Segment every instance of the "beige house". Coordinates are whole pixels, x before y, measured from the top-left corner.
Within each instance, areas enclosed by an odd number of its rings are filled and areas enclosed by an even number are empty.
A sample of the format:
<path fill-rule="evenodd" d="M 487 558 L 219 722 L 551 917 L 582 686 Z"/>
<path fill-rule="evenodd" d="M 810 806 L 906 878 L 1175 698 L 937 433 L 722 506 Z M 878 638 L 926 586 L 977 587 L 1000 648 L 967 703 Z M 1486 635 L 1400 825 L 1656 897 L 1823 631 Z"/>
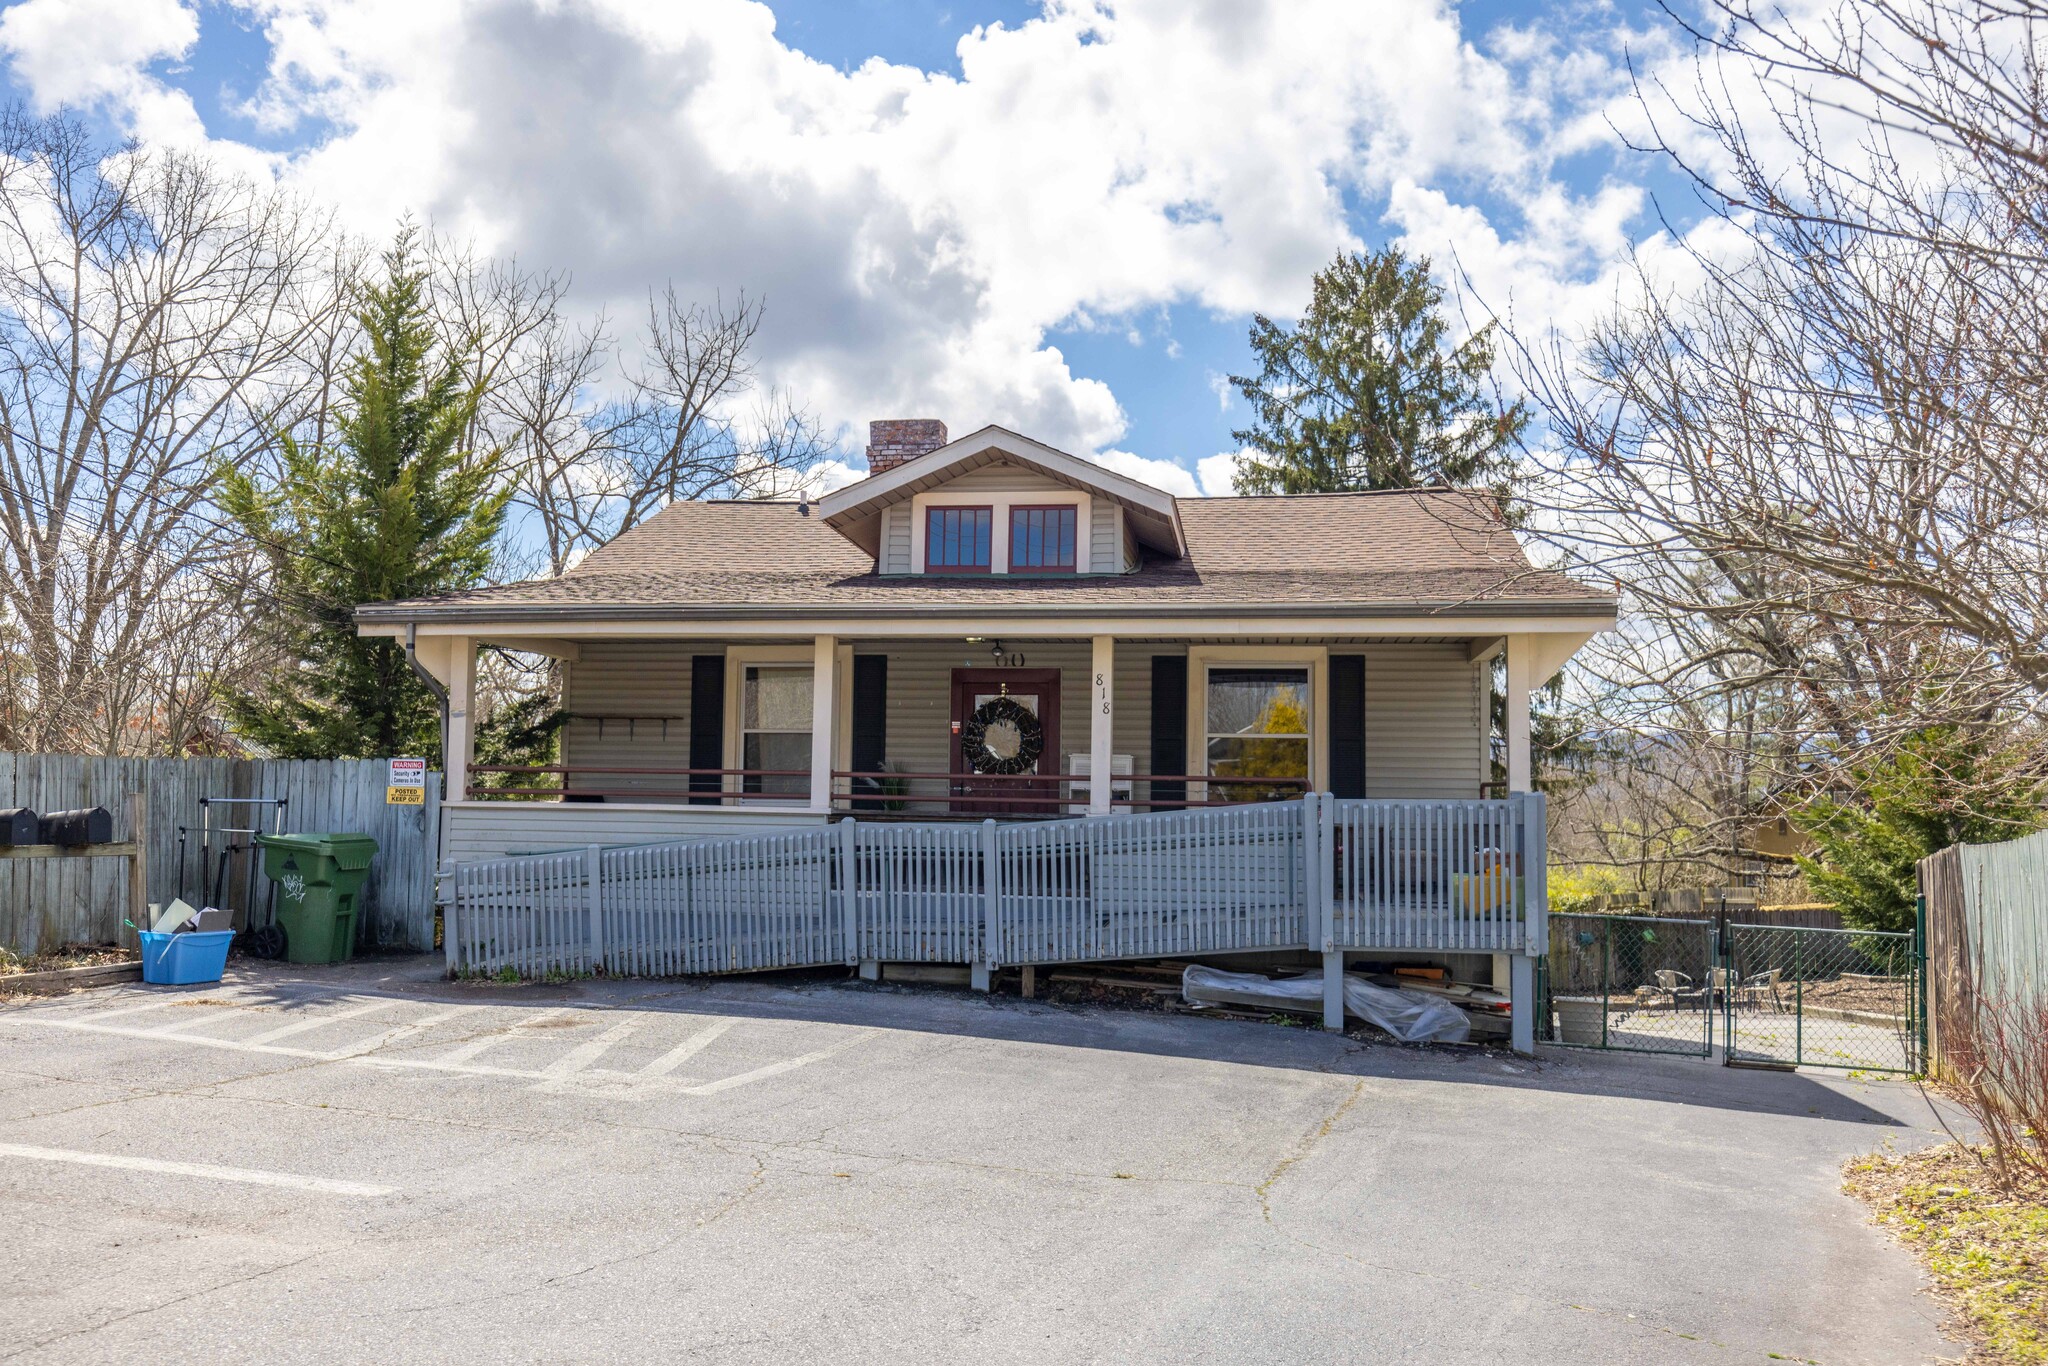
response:
<path fill-rule="evenodd" d="M 1488 795 L 1492 663 L 1504 654 L 1509 789 L 1529 786 L 1528 693 L 1615 618 L 1612 596 L 1531 564 L 1486 497 L 1447 489 L 1291 497 L 1179 498 L 993 425 L 952 441 L 937 421 L 873 423 L 869 477 L 812 502 L 679 502 L 603 547 L 563 577 L 361 609 L 360 630 L 404 640 L 449 694 L 444 859 L 454 863 L 515 853 L 817 827 L 846 814 L 866 821 L 1020 820 L 1209 808 L 1323 792 L 1340 799 L 1477 802 Z M 541 799 L 492 796 L 503 775 L 472 763 L 474 658 L 482 644 L 549 654 L 564 662 L 567 722 L 561 764 L 532 776 Z"/>

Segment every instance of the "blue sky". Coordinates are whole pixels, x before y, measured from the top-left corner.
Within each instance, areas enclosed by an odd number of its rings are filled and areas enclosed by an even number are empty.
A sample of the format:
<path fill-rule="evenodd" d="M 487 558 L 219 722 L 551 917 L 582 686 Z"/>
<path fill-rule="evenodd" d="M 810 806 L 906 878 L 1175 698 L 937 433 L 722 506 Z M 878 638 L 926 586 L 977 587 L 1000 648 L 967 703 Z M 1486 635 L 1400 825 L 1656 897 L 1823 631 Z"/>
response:
<path fill-rule="evenodd" d="M 530 264 L 573 271 L 578 306 L 630 318 L 648 286 L 767 295 L 763 371 L 838 427 L 853 465 L 868 417 L 933 414 L 961 432 L 995 419 L 1184 490 L 1227 482 L 1231 435 L 1248 417 L 1222 377 L 1246 369 L 1249 316 L 1297 308 L 1314 268 L 1348 245 L 1399 243 L 1473 279 L 1477 304 L 1569 330 L 1596 309 L 1617 260 L 1656 229 L 1649 195 L 1686 207 L 1667 175 L 1617 146 L 1606 122 L 1625 100 L 1623 52 L 1649 67 L 1675 58 L 1652 4 L 1418 0 L 1127 0 L 1114 8 L 1001 0 L 708 0 L 654 7 L 600 0 L 22 0 L 0 15 L 9 94 L 42 110 L 66 104 L 141 140 L 202 145 L 334 205 L 348 227 L 371 234 L 407 211 Z"/>

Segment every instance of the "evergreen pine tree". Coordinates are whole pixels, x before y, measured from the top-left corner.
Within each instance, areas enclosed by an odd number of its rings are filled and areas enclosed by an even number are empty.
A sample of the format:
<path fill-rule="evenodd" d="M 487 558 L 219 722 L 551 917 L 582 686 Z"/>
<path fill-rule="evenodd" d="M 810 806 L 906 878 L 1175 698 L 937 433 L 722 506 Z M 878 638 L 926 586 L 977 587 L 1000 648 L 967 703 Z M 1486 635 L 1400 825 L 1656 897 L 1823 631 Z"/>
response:
<path fill-rule="evenodd" d="M 1904 739 L 1895 750 L 1851 769 L 1855 796 L 1819 798 L 1794 816 L 1795 824 L 1815 842 L 1814 854 L 1796 860 L 1816 896 L 1834 903 L 1850 926 L 1877 931 L 1905 931 L 1913 928 L 1918 861 L 1955 843 L 1998 843 L 2030 832 L 2041 824 L 2040 780 L 2016 769 L 1993 749 L 1993 736 L 1939 724 Z"/>
<path fill-rule="evenodd" d="M 425 271 L 415 259 L 416 232 L 408 224 L 383 256 L 384 279 L 364 289 L 359 314 L 365 342 L 350 359 L 332 440 L 313 446 L 284 433 L 281 477 L 275 487 L 260 487 L 240 471 L 225 471 L 221 503 L 269 559 L 280 610 L 292 614 L 281 626 L 293 664 L 260 691 L 227 699 L 231 721 L 242 737 L 283 758 L 326 758 L 438 753 L 438 705 L 407 665 L 400 642 L 357 636 L 353 611 L 364 602 L 414 597 L 472 587 L 481 581 L 491 563 L 491 544 L 503 524 L 510 487 L 499 487 L 499 455 L 463 446 L 478 397 L 466 384 L 459 356 L 439 354 L 425 296 Z"/>
<path fill-rule="evenodd" d="M 1255 425 L 1232 436 L 1258 453 L 1239 468 L 1236 490 L 1244 494 L 1335 492 L 1441 485 L 1493 488 L 1505 507 L 1513 476 L 1515 442 L 1529 419 L 1524 404 L 1498 408 L 1485 384 L 1494 359 L 1491 322 L 1457 346 L 1448 346 L 1441 290 L 1430 277 L 1428 259 L 1412 261 L 1396 249 L 1368 255 L 1345 253 L 1315 276 L 1310 307 L 1292 330 L 1256 315 L 1249 338 L 1261 368 L 1255 377 L 1230 377 L 1256 412 Z"/>

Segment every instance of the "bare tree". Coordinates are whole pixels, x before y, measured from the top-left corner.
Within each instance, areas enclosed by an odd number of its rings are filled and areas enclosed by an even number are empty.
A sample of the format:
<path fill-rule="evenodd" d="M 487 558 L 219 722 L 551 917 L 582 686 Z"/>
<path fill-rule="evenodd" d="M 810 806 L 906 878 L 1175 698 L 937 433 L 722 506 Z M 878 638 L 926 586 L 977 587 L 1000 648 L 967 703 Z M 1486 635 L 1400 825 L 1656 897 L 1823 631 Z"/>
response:
<path fill-rule="evenodd" d="M 2043 13 L 2030 4 L 1857 5 L 1810 23 L 1728 0 L 1712 27 L 1692 25 L 1698 80 L 1691 92 L 1644 88 L 1653 149 L 1691 175 L 1709 215 L 1678 261 L 1641 262 L 1614 311 L 1572 347 L 1523 341 L 1519 367 L 1548 414 L 1545 526 L 1567 554 L 1613 573 L 1624 594 L 1627 630 L 1593 654 L 1596 723 L 1626 737 L 1611 796 L 1632 849 L 1732 869 L 1752 860 L 1746 833 L 1788 801 L 1842 781 L 1843 765 L 1936 723 L 2041 738 L 2048 674 L 2042 585 L 2048 582 L 2048 298 L 2044 278 Z"/>
<path fill-rule="evenodd" d="M 165 725 L 182 737 L 203 729 L 188 717 L 214 685 L 206 670 L 176 666 L 171 655 L 193 643 L 193 603 L 219 589 L 232 602 L 249 587 L 242 562 L 208 503 L 218 467 L 259 457 L 279 428 L 300 420 L 313 393 L 311 355 L 336 308 L 328 221 L 290 196 L 226 174 L 197 155 L 99 145 L 70 117 L 33 120 L 15 112 L 0 121 L 0 607 L 10 644 L 0 743 L 14 748 L 116 751 L 156 744 Z"/>
<path fill-rule="evenodd" d="M 618 535 L 674 501 L 709 497 L 768 498 L 794 495 L 829 445 L 815 419 L 781 390 L 760 390 L 752 348 L 765 314 L 761 303 L 740 294 L 731 305 L 685 303 L 671 287 L 650 296 L 636 351 L 624 356 L 602 318 L 580 329 L 556 319 L 533 331 L 534 345 L 517 375 L 496 394 L 493 422 L 512 444 L 520 501 L 538 528 L 548 572 L 560 574 L 590 549 Z M 592 401 L 608 384 L 609 398 Z"/>

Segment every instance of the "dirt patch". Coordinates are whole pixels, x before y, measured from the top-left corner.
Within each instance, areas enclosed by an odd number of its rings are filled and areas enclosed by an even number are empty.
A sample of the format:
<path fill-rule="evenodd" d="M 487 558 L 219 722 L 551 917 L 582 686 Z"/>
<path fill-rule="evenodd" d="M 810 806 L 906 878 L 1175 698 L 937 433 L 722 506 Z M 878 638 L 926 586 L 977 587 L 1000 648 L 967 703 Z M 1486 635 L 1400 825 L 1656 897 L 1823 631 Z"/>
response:
<path fill-rule="evenodd" d="M 18 955 L 5 949 L 0 949 L 0 977 L 11 975 L 80 967 L 101 966 L 139 961 L 137 951 L 109 945 L 72 944 L 63 946 L 55 950 L 31 955 Z"/>
<path fill-rule="evenodd" d="M 1788 1006 L 1796 998 L 1810 1006 L 1882 1015 L 1905 1016 L 1907 1003 L 1906 983 L 1902 980 L 1869 981 L 1849 979 L 1809 982 L 1802 986 L 1780 983 L 1779 994 Z"/>
<path fill-rule="evenodd" d="M 2035 1366 L 2048 1362 L 2048 1186 L 2000 1188 L 1991 1169 L 1970 1149 L 1952 1143 L 1909 1154 L 1882 1153 L 1850 1162 L 1844 1188 L 1873 1208 L 1873 1219 L 1917 1253 L 1952 1312 L 1949 1330 L 1972 1343 L 1967 1362 Z"/>

